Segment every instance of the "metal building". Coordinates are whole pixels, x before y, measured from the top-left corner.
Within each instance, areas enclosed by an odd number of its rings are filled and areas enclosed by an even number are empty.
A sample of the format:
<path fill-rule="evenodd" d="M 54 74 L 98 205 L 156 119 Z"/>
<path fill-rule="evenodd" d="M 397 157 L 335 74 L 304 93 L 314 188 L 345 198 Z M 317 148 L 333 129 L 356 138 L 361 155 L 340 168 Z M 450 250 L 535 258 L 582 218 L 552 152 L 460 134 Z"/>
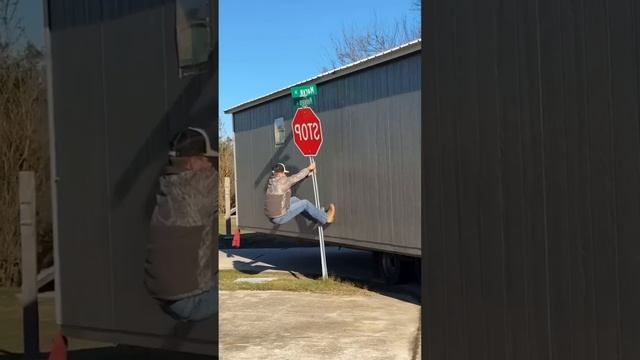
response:
<path fill-rule="evenodd" d="M 217 316 L 202 323 L 178 324 L 162 312 L 147 292 L 143 283 L 145 251 L 149 222 L 160 172 L 167 159 L 168 144 L 173 135 L 187 126 L 194 125 L 207 129 L 213 139 L 217 138 L 217 18 L 217 1 L 199 0 L 102 1 L 92 0 L 45 0 L 46 44 L 48 59 L 50 129 L 52 164 L 56 281 L 56 315 L 65 335 L 109 342 L 217 355 Z M 211 254 L 216 265 L 218 256 Z"/>
<path fill-rule="evenodd" d="M 421 42 L 418 40 L 349 65 L 325 73 L 293 85 L 317 84 L 318 94 L 312 107 L 322 122 L 323 144 L 316 161 L 318 165 L 317 173 L 320 199 L 323 204 L 334 202 L 337 208 L 337 221 L 326 228 L 325 235 L 326 241 L 347 246 L 417 257 L 421 256 L 420 235 L 420 190 Z M 293 172 L 308 165 L 308 160 L 301 156 L 292 141 L 291 123 L 295 110 L 289 87 L 231 108 L 224 112 L 232 114 L 235 142 L 238 224 L 243 229 L 287 235 L 317 240 L 314 224 L 301 217 L 282 226 L 275 226 L 264 216 L 264 190 L 273 163 L 284 162 Z M 303 181 L 294 192 L 296 196 L 313 200 L 311 181 Z"/>
<path fill-rule="evenodd" d="M 424 357 L 435 360 L 488 359 L 610 359 L 623 360 L 640 359 L 640 66 L 640 8 L 637 1 L 603 0 L 568 0 L 458 1 L 438 0 L 425 2 L 425 90 L 423 138 L 424 152 L 424 201 L 423 206 L 425 297 L 423 317 Z"/>

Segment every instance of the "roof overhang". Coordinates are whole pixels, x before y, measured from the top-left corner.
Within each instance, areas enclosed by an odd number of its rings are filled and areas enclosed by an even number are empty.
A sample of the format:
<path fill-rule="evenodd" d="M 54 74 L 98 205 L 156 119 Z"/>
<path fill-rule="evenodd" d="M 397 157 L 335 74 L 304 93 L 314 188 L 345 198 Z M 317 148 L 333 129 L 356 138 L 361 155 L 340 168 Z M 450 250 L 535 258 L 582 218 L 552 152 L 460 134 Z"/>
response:
<path fill-rule="evenodd" d="M 385 62 L 416 52 L 421 51 L 421 38 L 372 56 L 347 65 L 331 70 L 308 79 L 291 85 L 268 94 L 248 101 L 224 110 L 224 113 L 231 114 L 244 110 L 280 97 L 289 94 L 291 87 L 309 84 L 313 83 L 318 84 L 361 70 Z"/>

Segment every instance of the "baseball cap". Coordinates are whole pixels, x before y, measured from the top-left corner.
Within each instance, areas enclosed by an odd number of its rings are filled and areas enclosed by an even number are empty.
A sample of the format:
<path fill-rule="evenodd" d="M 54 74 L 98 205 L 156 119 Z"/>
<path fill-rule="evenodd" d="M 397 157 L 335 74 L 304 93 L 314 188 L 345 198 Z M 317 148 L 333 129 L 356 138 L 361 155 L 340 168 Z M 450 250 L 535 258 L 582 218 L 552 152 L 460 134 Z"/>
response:
<path fill-rule="evenodd" d="M 278 163 L 274 165 L 272 169 L 272 173 L 277 173 L 281 172 L 288 173 L 290 172 L 286 169 L 286 166 L 282 163 Z"/>
<path fill-rule="evenodd" d="M 194 127 L 190 127 L 183 131 L 182 131 L 176 135 L 171 143 L 169 154 L 172 157 L 187 157 L 194 156 L 217 157 L 218 153 L 211 148 L 209 137 L 206 132 L 202 129 Z"/>

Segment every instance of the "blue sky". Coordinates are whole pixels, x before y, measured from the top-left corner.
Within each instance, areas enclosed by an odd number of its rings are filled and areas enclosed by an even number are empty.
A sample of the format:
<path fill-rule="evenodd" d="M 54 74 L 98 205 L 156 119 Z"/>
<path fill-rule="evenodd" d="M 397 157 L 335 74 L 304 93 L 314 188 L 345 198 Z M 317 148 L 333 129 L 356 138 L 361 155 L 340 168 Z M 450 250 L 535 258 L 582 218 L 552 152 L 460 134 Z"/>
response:
<path fill-rule="evenodd" d="M 396 19 L 406 15 L 409 21 L 419 21 L 419 13 L 413 10 L 413 0 L 327 0 L 323 1 L 259 0 L 235 1 L 221 0 L 219 10 L 220 24 L 219 53 L 219 64 L 220 118 L 225 126 L 225 133 L 230 134 L 230 115 L 223 114 L 223 110 L 248 100 L 258 97 L 321 73 L 323 67 L 330 67 L 332 38 L 340 35 L 343 28 L 363 28 L 373 23 L 376 18 L 380 25 L 391 23 Z"/>
<path fill-rule="evenodd" d="M 238 104 L 319 74 L 324 67 L 330 67 L 332 37 L 338 37 L 344 28 L 365 28 L 376 20 L 382 27 L 405 15 L 410 22 L 419 22 L 419 13 L 413 10 L 413 0 L 334 0 L 312 1 L 272 0 L 219 0 L 219 117 L 224 125 L 224 134 L 230 134 L 230 116 L 224 114 L 223 110 Z M 43 33 L 42 2 L 38 0 L 21 0 L 19 11 L 26 29 L 26 36 L 37 45 L 42 45 Z"/>
<path fill-rule="evenodd" d="M 42 46 L 44 37 L 43 29 L 44 25 L 43 16 L 43 2 L 40 0 L 20 0 L 17 13 L 22 20 L 22 24 L 25 28 L 25 37 L 38 46 Z"/>

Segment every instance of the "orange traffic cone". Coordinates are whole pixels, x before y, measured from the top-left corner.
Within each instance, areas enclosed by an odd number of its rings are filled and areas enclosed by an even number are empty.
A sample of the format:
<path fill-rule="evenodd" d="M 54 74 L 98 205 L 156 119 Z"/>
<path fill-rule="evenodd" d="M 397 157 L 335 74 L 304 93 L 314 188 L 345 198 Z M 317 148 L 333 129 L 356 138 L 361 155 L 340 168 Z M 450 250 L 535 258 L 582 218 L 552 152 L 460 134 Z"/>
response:
<path fill-rule="evenodd" d="M 235 248 L 239 248 L 240 246 L 240 232 L 239 228 L 237 228 L 234 234 L 232 242 L 232 247 Z"/>
<path fill-rule="evenodd" d="M 51 351 L 49 355 L 48 360 L 67 360 L 67 343 L 66 338 L 61 334 L 59 334 L 54 337 Z"/>

